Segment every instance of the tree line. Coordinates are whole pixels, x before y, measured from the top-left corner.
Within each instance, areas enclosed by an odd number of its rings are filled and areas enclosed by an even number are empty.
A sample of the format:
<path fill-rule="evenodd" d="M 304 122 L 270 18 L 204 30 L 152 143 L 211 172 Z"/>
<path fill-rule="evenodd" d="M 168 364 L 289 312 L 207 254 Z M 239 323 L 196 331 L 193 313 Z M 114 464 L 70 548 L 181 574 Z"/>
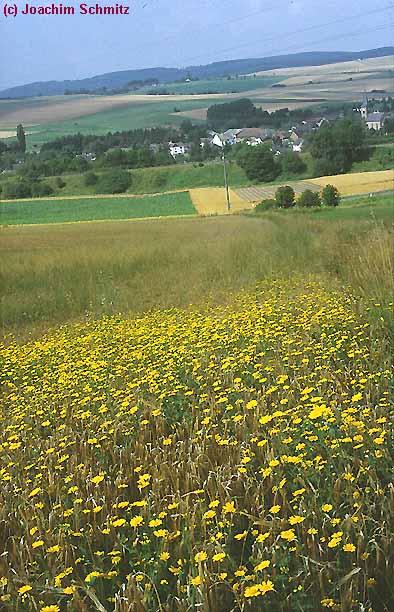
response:
<path fill-rule="evenodd" d="M 211 105 L 207 112 L 207 119 L 208 127 L 216 131 L 224 131 L 231 128 L 262 127 L 269 127 L 279 129 L 284 126 L 288 126 L 292 122 L 297 122 L 305 120 L 313 116 L 314 112 L 312 109 L 299 109 L 291 111 L 287 108 L 280 109 L 272 112 L 271 113 L 255 106 L 250 99 L 245 98 L 227 103 Z"/>

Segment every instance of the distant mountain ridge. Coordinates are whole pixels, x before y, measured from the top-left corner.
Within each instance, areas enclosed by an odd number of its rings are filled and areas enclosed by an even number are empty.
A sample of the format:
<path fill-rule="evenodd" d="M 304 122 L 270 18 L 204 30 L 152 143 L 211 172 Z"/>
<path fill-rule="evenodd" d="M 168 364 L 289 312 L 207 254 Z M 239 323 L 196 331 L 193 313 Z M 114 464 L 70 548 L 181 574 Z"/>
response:
<path fill-rule="evenodd" d="M 28 97 L 61 95 L 70 90 L 101 90 L 105 88 L 110 90 L 125 87 L 129 82 L 156 79 L 161 83 L 167 83 L 182 79 L 189 75 L 194 78 L 202 79 L 224 77 L 230 75 L 251 73 L 283 68 L 310 66 L 381 57 L 394 54 L 394 47 L 382 47 L 376 49 L 354 52 L 308 52 L 259 58 L 250 58 L 215 62 L 207 65 L 193 66 L 182 68 L 161 67 L 135 70 L 126 70 L 107 73 L 83 79 L 73 80 L 36 82 L 13 87 L 0 91 L 0 98 L 23 98 Z"/>

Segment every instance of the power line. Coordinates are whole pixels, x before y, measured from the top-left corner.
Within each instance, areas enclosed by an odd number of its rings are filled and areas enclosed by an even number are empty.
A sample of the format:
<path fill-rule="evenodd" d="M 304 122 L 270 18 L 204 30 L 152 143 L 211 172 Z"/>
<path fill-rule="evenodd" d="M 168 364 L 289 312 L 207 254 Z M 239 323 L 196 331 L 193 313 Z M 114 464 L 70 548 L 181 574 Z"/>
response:
<path fill-rule="evenodd" d="M 283 34 L 283 36 L 291 36 L 335 25 L 366 16 L 383 12 L 394 9 L 394 6 L 387 6 L 382 8 L 350 16 L 322 24 L 296 30 Z M 244 48 L 249 47 L 250 43 L 249 42 L 223 49 L 217 50 L 209 53 L 209 55 L 232 52 Z M 183 61 L 186 62 L 193 62 L 202 58 L 206 57 L 208 53 L 207 53 L 191 57 Z M 276 35 L 265 39 L 266 41 L 275 40 L 279 37 Z M 335 40 L 339 37 L 331 37 L 327 40 Z M 261 52 L 264 53 L 271 52 L 271 49 Z M 366 32 L 370 32 L 372 30 L 363 30 Z M 282 47 L 279 49 L 287 50 Z"/>
<path fill-rule="evenodd" d="M 189 35 L 201 32 L 206 32 L 208 28 L 213 29 L 221 29 L 230 25 L 244 21 L 266 13 L 284 9 L 276 4 L 264 8 L 231 20 L 212 23 L 208 23 L 204 22 L 204 26 L 195 28 L 195 22 L 190 22 L 182 26 L 182 30 L 187 30 Z M 161 38 L 155 43 L 148 42 L 129 49 L 129 52 L 134 52 L 146 48 L 151 49 L 158 46 L 162 47 L 163 43 L 178 40 L 178 35 L 172 35 Z M 286 4 L 291 4 L 293 0 L 289 0 Z"/>

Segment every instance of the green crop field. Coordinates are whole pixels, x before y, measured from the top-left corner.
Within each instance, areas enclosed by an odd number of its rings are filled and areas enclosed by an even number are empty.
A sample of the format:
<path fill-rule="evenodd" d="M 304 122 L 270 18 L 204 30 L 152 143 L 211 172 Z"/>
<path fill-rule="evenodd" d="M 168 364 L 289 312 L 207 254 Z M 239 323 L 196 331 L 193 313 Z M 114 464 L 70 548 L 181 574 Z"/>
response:
<path fill-rule="evenodd" d="M 126 219 L 153 217 L 189 215 L 195 215 L 196 211 L 187 192 L 135 198 L 119 197 L 74 199 L 41 199 L 26 201 L 0 202 L 0 219 L 2 225 L 14 225 L 60 223 L 99 220 Z"/>
<path fill-rule="evenodd" d="M 281 77 L 263 76 L 257 77 L 246 77 L 226 79 L 215 79 L 195 81 L 180 83 L 175 83 L 163 84 L 157 87 L 158 90 L 164 90 L 170 94 L 183 94 L 187 95 L 211 93 L 217 93 L 221 94 L 232 93 L 241 93 L 258 89 L 265 89 L 284 79 Z M 146 86 L 132 93 L 145 93 L 149 91 L 155 91 L 155 88 L 151 86 Z"/>

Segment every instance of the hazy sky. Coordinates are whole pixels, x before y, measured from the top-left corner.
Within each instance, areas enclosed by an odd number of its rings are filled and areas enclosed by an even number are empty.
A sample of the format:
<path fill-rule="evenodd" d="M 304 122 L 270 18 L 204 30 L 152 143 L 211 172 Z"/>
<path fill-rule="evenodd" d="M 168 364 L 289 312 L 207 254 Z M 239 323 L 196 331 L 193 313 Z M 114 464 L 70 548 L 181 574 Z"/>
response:
<path fill-rule="evenodd" d="M 76 79 L 116 70 L 162 66 L 183 66 L 244 57 L 253 57 L 314 50 L 360 50 L 393 44 L 394 0 L 327 0 L 323 2 L 319 0 L 136 0 L 130 4 L 130 16 L 21 16 L 6 18 L 0 13 L 0 88 L 34 81 Z M 78 10 L 80 1 L 89 3 L 89 0 L 61 0 L 63 5 L 74 6 Z M 58 0 L 29 0 L 31 6 L 48 5 Z M 89 4 L 114 5 L 117 0 L 92 0 Z M 26 0 L 10 0 L 16 2 L 21 11 L 26 4 Z"/>

